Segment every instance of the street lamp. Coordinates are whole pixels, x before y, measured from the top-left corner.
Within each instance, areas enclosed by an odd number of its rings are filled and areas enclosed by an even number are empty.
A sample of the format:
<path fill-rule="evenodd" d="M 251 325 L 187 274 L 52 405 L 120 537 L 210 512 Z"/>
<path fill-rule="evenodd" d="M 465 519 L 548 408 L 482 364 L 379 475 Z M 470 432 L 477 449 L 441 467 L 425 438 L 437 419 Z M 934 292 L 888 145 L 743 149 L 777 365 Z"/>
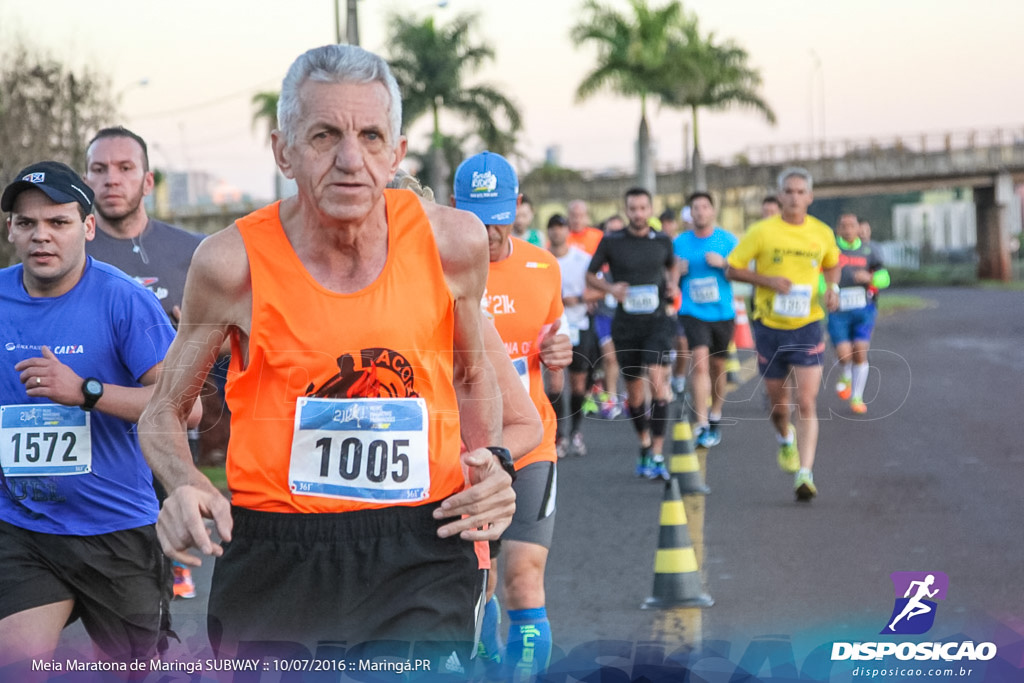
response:
<path fill-rule="evenodd" d="M 146 87 L 149 83 L 149 78 L 141 78 L 127 85 L 119 91 L 116 97 L 117 101 L 120 102 L 125 94 L 129 91 L 139 87 Z"/>

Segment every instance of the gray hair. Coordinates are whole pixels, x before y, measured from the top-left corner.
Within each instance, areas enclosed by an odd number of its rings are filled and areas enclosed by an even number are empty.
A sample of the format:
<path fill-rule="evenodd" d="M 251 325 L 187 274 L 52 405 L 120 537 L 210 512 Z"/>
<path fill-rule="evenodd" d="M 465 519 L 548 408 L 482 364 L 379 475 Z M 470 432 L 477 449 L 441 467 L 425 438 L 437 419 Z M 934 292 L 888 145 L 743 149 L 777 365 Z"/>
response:
<path fill-rule="evenodd" d="M 307 80 L 329 83 L 349 83 L 366 84 L 378 82 L 385 86 L 390 97 L 389 114 L 391 143 L 396 145 L 401 133 L 402 113 L 402 101 L 399 87 L 386 61 L 377 55 L 357 46 L 332 44 L 309 50 L 297 58 L 290 67 L 282 83 L 277 112 L 279 129 L 284 133 L 289 144 L 294 142 L 295 130 L 300 114 L 299 90 Z"/>
<path fill-rule="evenodd" d="M 809 192 L 813 190 L 813 180 L 810 172 L 803 167 L 786 167 L 779 175 L 777 182 L 779 192 L 783 192 L 785 183 L 790 177 L 799 177 L 805 180 Z"/>

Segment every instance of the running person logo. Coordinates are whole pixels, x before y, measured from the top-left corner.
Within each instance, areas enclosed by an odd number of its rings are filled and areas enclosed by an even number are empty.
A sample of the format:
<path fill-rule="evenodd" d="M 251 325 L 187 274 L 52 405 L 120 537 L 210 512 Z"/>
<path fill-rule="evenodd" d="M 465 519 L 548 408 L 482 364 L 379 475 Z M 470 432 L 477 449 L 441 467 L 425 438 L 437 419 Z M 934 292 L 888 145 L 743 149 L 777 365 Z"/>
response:
<path fill-rule="evenodd" d="M 933 626 L 937 608 L 936 600 L 945 600 L 949 582 L 948 576 L 942 572 L 894 572 L 890 575 L 894 586 L 895 598 L 893 610 L 886 627 L 879 633 L 884 634 L 923 634 Z"/>
<path fill-rule="evenodd" d="M 357 355 L 348 352 L 337 358 L 339 372 L 317 389 L 312 383 L 307 387 L 306 396 L 319 398 L 416 398 L 420 396 L 414 389 L 415 379 L 413 369 L 408 360 L 400 353 L 391 349 L 376 347 L 361 350 Z"/>

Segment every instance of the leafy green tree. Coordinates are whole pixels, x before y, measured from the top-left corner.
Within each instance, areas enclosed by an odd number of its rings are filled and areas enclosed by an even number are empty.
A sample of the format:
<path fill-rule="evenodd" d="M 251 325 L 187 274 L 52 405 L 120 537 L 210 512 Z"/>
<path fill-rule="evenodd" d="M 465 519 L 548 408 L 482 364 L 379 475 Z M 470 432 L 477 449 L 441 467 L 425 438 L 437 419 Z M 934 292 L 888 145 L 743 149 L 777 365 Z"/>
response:
<path fill-rule="evenodd" d="M 715 34 L 701 35 L 697 20 L 693 19 L 685 27 L 685 38 L 668 46 L 667 69 L 662 72 L 663 79 L 656 89 L 663 105 L 690 110 L 692 117 L 694 190 L 707 190 L 705 168 L 700 154 L 698 113 L 700 109 L 720 111 L 735 107 L 751 109 L 761 114 L 771 125 L 776 122 L 775 114 L 759 93 L 763 81 L 758 70 L 750 66 L 748 53 L 732 41 L 718 42 Z"/>
<path fill-rule="evenodd" d="M 442 27 L 437 25 L 432 17 L 420 20 L 393 15 L 390 20 L 390 65 L 402 91 L 404 123 L 407 129 L 422 116 L 429 114 L 432 119 L 431 154 L 429 182 L 439 201 L 446 202 L 449 194 L 451 166 L 444 158 L 444 137 L 439 119 L 443 110 L 451 111 L 470 123 L 472 130 L 489 150 L 508 156 L 513 152 L 517 134 L 521 127 L 521 116 L 515 104 L 495 87 L 487 84 L 467 85 L 467 79 L 486 62 L 495 59 L 491 46 L 474 43 L 472 35 L 477 19 L 474 15 L 461 15 Z"/>
<path fill-rule="evenodd" d="M 640 98 L 641 115 L 638 133 L 637 162 L 638 183 L 652 192 L 656 189 L 647 118 L 647 103 L 649 98 L 658 96 L 669 68 L 668 55 L 677 51 L 674 46 L 685 40 L 689 20 L 678 0 L 673 0 L 664 6 L 651 8 L 645 0 L 630 0 L 630 13 L 623 14 L 594 0 L 586 0 L 582 9 L 583 18 L 571 31 L 571 38 L 578 44 L 594 44 L 598 49 L 597 65 L 576 88 L 577 101 L 582 101 L 606 89 L 627 97 Z"/>
<path fill-rule="evenodd" d="M 64 162 L 79 172 L 85 171 L 85 156 L 88 141 L 97 130 L 116 122 L 116 108 L 109 78 L 105 75 L 88 68 L 76 70 L 21 43 L 16 43 L 0 51 L 0 187 L 6 186 L 19 170 L 32 163 L 47 160 Z M 6 240 L 0 240 L 0 265 L 9 264 L 14 254 Z"/>

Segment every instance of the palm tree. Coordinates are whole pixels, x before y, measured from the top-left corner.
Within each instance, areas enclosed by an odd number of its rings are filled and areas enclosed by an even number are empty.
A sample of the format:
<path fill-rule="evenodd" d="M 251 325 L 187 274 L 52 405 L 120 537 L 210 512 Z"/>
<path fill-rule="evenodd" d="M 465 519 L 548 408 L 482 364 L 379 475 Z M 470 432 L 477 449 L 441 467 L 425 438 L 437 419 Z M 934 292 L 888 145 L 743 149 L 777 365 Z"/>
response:
<path fill-rule="evenodd" d="M 272 132 L 278 128 L 277 110 L 280 92 L 276 91 L 265 91 L 254 94 L 251 100 L 253 111 L 252 124 L 254 131 L 260 128 L 265 129 L 266 141 L 270 145 Z M 280 173 L 275 164 L 274 177 L 274 195 L 277 200 L 285 195 L 289 181 Z"/>
<path fill-rule="evenodd" d="M 713 32 L 704 37 L 700 35 L 697 21 L 693 20 L 686 28 L 685 40 L 671 44 L 667 58 L 669 67 L 663 74 L 664 80 L 656 89 L 663 104 L 690 110 L 692 117 L 694 189 L 700 191 L 707 190 L 705 168 L 700 154 L 698 112 L 702 108 L 718 111 L 736 106 L 756 110 L 772 125 L 776 122 L 775 113 L 759 94 L 762 81 L 759 71 L 748 65 L 749 56 L 746 51 L 731 41 L 717 43 Z"/>
<path fill-rule="evenodd" d="M 280 95 L 279 91 L 265 91 L 254 94 L 251 101 L 254 108 L 252 122 L 254 130 L 260 127 L 265 127 L 266 133 L 266 139 L 269 144 L 272 131 L 278 127 L 277 113 L 278 103 Z"/>
<path fill-rule="evenodd" d="M 645 0 L 630 0 L 632 14 L 628 16 L 601 5 L 595 0 L 586 0 L 582 10 L 584 17 L 571 31 L 571 37 L 576 43 L 596 43 L 598 50 L 597 65 L 578 86 L 576 94 L 577 101 L 581 101 L 607 88 L 627 97 L 640 97 L 641 115 L 638 134 L 637 165 L 638 183 L 650 191 L 655 192 L 655 180 L 646 115 L 648 97 L 657 96 L 659 86 L 665 81 L 668 65 L 666 57 L 674 49 L 673 45 L 685 40 L 684 31 L 690 21 L 678 0 L 673 0 L 663 7 L 651 9 Z"/>
<path fill-rule="evenodd" d="M 469 121 L 474 131 L 488 149 L 507 156 L 513 151 L 515 136 L 521 127 L 521 117 L 514 103 L 494 87 L 484 84 L 472 86 L 465 85 L 465 79 L 485 62 L 494 58 L 494 51 L 490 46 L 472 44 L 470 35 L 476 23 L 475 15 L 461 15 L 445 26 L 437 26 L 431 16 L 423 20 L 407 19 L 394 14 L 390 21 L 392 27 L 389 41 L 391 45 L 390 65 L 403 93 L 403 116 L 406 129 L 427 112 L 432 116 L 431 159 L 429 181 L 439 202 L 447 202 L 450 185 L 448 166 L 444 158 L 444 137 L 441 130 L 440 117 L 442 110 L 449 110 Z M 504 125 L 494 117 L 499 113 Z"/>

